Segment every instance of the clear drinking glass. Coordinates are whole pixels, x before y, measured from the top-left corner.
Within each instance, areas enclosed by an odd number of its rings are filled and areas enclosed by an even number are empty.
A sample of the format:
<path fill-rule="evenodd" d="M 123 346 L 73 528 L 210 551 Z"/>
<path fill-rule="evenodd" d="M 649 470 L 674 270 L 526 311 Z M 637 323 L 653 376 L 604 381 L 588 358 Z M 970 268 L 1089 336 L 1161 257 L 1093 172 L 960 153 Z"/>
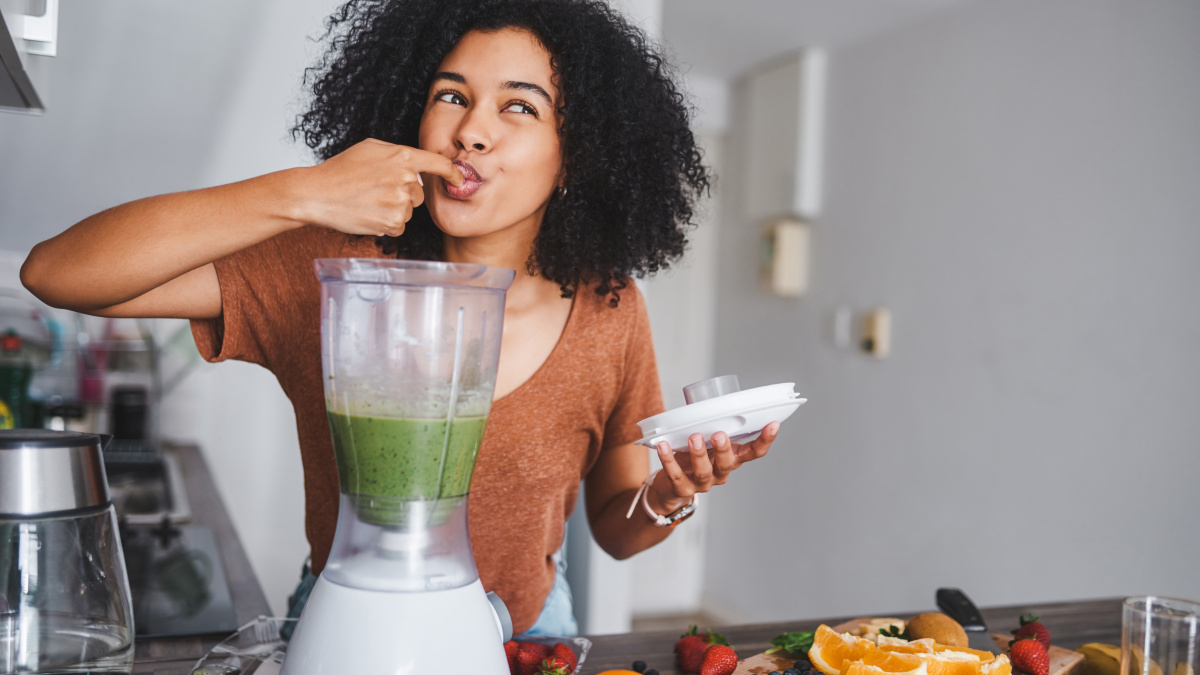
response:
<path fill-rule="evenodd" d="M 1170 598 L 1151 596 L 1130 597 L 1124 601 L 1122 617 L 1121 675 L 1195 675 L 1200 667 L 1200 603 Z"/>

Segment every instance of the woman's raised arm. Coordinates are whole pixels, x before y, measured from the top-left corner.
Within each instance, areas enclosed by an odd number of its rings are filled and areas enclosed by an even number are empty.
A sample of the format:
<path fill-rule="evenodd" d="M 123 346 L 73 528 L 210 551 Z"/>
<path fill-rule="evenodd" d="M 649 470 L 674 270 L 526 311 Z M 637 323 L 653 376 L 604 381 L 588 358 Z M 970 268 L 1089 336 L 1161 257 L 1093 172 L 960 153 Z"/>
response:
<path fill-rule="evenodd" d="M 24 286 L 49 305 L 87 313 L 111 316 L 148 316 L 190 318 L 213 318 L 221 315 L 220 289 L 211 262 L 288 230 L 312 223 L 352 234 L 397 236 L 423 198 L 419 172 L 441 175 L 457 186 L 463 178 L 450 159 L 434 153 L 369 139 L 316 166 L 289 169 L 222 186 L 140 199 L 90 216 L 59 235 L 34 247 L 21 270 Z"/>

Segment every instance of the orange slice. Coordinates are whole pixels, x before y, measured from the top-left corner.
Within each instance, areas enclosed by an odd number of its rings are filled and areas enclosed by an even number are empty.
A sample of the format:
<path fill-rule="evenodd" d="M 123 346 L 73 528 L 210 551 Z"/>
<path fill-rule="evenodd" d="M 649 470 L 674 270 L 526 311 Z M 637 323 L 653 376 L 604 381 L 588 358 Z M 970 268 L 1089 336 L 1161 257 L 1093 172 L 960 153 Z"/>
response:
<path fill-rule="evenodd" d="M 844 666 L 849 662 L 859 661 L 867 654 L 876 650 L 874 643 L 867 639 L 847 634 L 838 633 L 822 623 L 814 634 L 814 642 L 807 655 L 815 668 L 825 675 L 840 675 Z"/>
<path fill-rule="evenodd" d="M 984 662 L 993 660 L 999 652 L 999 648 L 994 652 L 972 649 L 968 647 L 959 647 L 937 644 L 934 651 L 940 652 L 953 651 L 976 655 Z"/>
<path fill-rule="evenodd" d="M 883 651 L 876 649 L 865 654 L 857 663 L 877 667 L 888 673 L 905 673 L 914 671 L 919 669 L 923 661 L 922 657 L 915 654 L 907 654 Z M 845 665 L 843 665 L 843 673 L 845 670 Z"/>
<path fill-rule="evenodd" d="M 981 665 L 981 675 L 1011 675 L 1012 671 L 1012 666 L 1010 661 L 1006 655 L 1000 654 L 993 659 Z"/>
<path fill-rule="evenodd" d="M 866 664 L 862 661 L 848 662 L 840 675 L 927 675 L 926 664 L 918 658 L 917 660 L 916 667 L 910 670 L 898 671 L 888 670 L 879 666 Z"/>
<path fill-rule="evenodd" d="M 941 645 L 929 639 L 911 641 L 879 635 L 874 641 L 845 633 L 838 633 L 823 624 L 815 631 L 813 647 L 809 650 L 809 658 L 815 668 L 824 675 L 1012 675 L 1011 664 L 1005 655 L 996 656 L 991 652 Z"/>
<path fill-rule="evenodd" d="M 886 636 L 880 636 L 878 640 L 878 648 L 882 651 L 910 654 L 934 653 L 938 646 L 931 637 L 912 641 Z"/>
<path fill-rule="evenodd" d="M 928 670 L 930 675 L 981 675 L 981 659 L 978 655 L 951 650 L 944 650 L 937 653 L 925 656 L 928 662 Z"/>

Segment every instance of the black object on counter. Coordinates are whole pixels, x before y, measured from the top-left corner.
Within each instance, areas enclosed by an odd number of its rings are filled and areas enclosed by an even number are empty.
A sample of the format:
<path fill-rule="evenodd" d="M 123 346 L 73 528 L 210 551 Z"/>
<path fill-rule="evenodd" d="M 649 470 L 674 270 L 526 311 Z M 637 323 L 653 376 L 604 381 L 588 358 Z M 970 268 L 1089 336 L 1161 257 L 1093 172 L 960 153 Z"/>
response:
<path fill-rule="evenodd" d="M 143 440 L 147 438 L 147 425 L 149 405 L 149 392 L 145 387 L 137 386 L 120 386 L 112 388 L 111 395 L 112 434 L 116 439 Z"/>

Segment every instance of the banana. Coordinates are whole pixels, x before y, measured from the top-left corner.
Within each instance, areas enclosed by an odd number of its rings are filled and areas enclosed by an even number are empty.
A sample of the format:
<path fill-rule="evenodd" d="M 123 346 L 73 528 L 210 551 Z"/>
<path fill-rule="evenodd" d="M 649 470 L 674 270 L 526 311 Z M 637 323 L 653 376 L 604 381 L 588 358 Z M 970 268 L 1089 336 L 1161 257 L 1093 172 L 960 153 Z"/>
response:
<path fill-rule="evenodd" d="M 1121 675 L 1120 666 L 1121 650 L 1117 646 L 1101 643 L 1088 643 L 1075 650 L 1085 655 L 1087 675 Z M 1163 675 L 1162 669 L 1158 663 L 1151 659 L 1148 670 L 1143 669 L 1143 651 L 1133 646 L 1132 651 L 1133 664 L 1131 670 L 1133 674 L 1158 675 Z"/>
<path fill-rule="evenodd" d="M 1076 651 L 1084 655 L 1086 663 L 1086 675 L 1120 675 L 1120 648 L 1112 645 L 1101 643 L 1090 643 L 1079 647 Z"/>

